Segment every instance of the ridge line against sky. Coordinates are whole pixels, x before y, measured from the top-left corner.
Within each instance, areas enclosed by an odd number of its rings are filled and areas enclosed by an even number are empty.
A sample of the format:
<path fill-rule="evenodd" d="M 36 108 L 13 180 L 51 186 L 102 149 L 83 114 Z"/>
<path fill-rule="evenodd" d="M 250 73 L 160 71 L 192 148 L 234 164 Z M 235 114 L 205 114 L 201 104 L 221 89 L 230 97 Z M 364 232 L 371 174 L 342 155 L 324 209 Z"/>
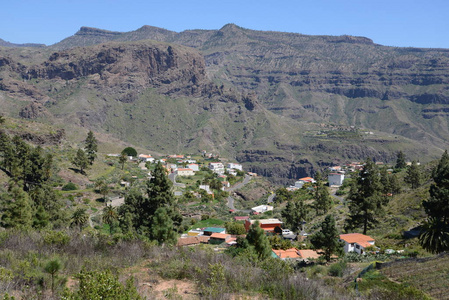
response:
<path fill-rule="evenodd" d="M 16 0 L 2 2 L 0 24 L 0 38 L 11 43 L 39 43 L 50 45 L 58 42 L 76 33 L 81 26 L 85 26 L 121 32 L 133 31 L 145 25 L 159 27 L 178 32 L 190 29 L 219 29 L 226 24 L 232 23 L 248 29 L 300 33 L 310 35 L 348 35 L 368 37 L 378 44 L 389 46 L 435 48 L 449 48 L 449 41 L 448 37 L 449 21 L 447 14 L 449 10 L 449 1 L 445 0 L 388 0 L 369 1 L 351 0 L 323 0 L 307 1 L 227 0 L 220 1 L 200 0 L 182 1 L 176 0 L 168 1 L 80 0 L 76 1 L 70 0 Z"/>

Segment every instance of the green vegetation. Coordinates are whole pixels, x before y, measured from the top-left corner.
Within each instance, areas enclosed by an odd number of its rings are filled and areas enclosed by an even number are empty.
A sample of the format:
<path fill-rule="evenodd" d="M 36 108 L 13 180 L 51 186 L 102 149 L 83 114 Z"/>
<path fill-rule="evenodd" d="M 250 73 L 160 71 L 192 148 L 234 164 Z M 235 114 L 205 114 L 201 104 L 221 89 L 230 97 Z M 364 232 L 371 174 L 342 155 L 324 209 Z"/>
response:
<path fill-rule="evenodd" d="M 126 147 L 126 148 L 122 150 L 121 154 L 125 154 L 127 156 L 131 156 L 136 157 L 137 155 L 137 151 L 132 147 Z"/>
<path fill-rule="evenodd" d="M 317 232 L 312 236 L 310 240 L 314 248 L 318 250 L 318 254 L 319 253 L 323 254 L 326 261 L 330 261 L 333 254 L 342 255 L 343 251 L 343 244 L 339 240 L 339 235 L 338 231 L 336 227 L 335 220 L 332 215 L 327 215 L 324 220 L 321 224 L 321 230 Z"/>
<path fill-rule="evenodd" d="M 354 183 L 351 187 L 350 193 L 347 199 L 349 200 L 349 209 L 350 213 L 349 217 L 346 221 L 346 229 L 353 229 L 361 226 L 363 229 L 363 234 L 366 234 L 368 229 L 378 222 L 378 218 L 383 212 L 383 206 L 387 204 L 388 200 L 385 196 L 382 195 L 382 186 L 380 182 L 379 170 L 371 159 L 367 159 L 363 168 L 359 173 Z"/>

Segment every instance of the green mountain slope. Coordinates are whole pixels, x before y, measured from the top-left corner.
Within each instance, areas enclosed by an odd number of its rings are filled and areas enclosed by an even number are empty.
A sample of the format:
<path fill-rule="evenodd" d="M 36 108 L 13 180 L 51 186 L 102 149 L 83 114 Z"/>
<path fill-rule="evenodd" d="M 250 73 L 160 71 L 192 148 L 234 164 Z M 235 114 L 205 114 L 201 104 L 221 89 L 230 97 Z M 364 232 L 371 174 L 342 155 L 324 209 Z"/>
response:
<path fill-rule="evenodd" d="M 447 116 L 449 69 L 449 51 L 438 49 L 394 48 L 377 45 L 367 38 L 347 36 L 311 36 L 289 33 L 254 31 L 229 24 L 218 30 L 189 30 L 178 33 L 155 27 L 145 26 L 135 31 L 123 33 L 84 27 L 73 36 L 47 48 L 2 48 L 0 54 L 0 97 L 6 114 L 48 122 L 60 122 L 68 126 L 80 126 L 103 131 L 122 139 L 156 151 L 175 152 L 210 150 L 241 161 L 251 170 L 281 181 L 311 174 L 313 170 L 341 160 L 359 160 L 369 156 L 385 162 L 394 159 L 396 150 L 404 150 L 409 158 L 425 161 L 438 157 L 449 139 Z"/>

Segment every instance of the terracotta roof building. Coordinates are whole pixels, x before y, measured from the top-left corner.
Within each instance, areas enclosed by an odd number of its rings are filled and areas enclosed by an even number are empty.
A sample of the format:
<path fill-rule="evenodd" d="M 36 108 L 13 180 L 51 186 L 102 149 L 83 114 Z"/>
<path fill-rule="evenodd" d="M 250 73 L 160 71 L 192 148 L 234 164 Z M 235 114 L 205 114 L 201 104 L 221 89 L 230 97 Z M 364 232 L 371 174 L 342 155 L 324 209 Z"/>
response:
<path fill-rule="evenodd" d="M 197 245 L 203 243 L 208 243 L 210 238 L 209 236 L 188 236 L 190 237 L 180 238 L 178 239 L 177 246 L 184 246 Z"/>
<path fill-rule="evenodd" d="M 364 254 L 365 248 L 375 245 L 375 241 L 372 237 L 358 233 L 350 233 L 348 234 L 344 234 L 340 235 L 340 241 L 344 241 L 345 243 L 344 249 L 345 253 L 351 252 L 355 252 L 360 254 Z"/>

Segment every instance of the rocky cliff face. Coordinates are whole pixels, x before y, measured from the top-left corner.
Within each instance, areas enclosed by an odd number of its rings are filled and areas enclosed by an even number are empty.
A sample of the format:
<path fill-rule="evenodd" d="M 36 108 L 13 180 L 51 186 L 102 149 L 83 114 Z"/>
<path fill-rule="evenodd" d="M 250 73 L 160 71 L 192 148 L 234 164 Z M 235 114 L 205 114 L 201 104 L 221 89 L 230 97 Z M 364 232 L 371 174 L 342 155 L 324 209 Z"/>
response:
<path fill-rule="evenodd" d="M 0 55 L 0 92 L 7 96 L 30 102 L 22 107 L 21 116 L 25 118 L 55 117 L 64 118 L 77 125 L 100 128 L 130 142 L 138 141 L 155 150 L 172 152 L 204 148 L 234 157 L 252 170 L 281 182 L 309 175 L 317 168 L 324 168 L 331 162 L 358 160 L 371 156 L 380 161 L 394 160 L 394 151 L 401 148 L 412 158 L 435 157 L 435 153 L 449 146 L 449 87 L 449 50 L 383 47 L 364 37 L 342 36 L 311 36 L 289 33 L 254 31 L 229 24 L 218 30 L 190 30 L 178 33 L 147 25 L 135 31 L 123 33 L 83 27 L 75 35 L 45 49 L 52 52 L 43 63 L 35 64 L 20 61 L 20 55 Z M 340 127 L 376 132 L 373 136 L 363 133 L 339 132 Z M 331 129 L 321 130 L 328 125 Z"/>
<path fill-rule="evenodd" d="M 181 93 L 187 95 L 193 95 L 198 93 L 199 87 L 205 84 L 205 76 L 204 59 L 198 53 L 186 48 L 150 43 L 133 43 L 129 44 L 113 44 L 82 48 L 53 53 L 47 61 L 41 65 L 30 68 L 23 75 L 27 79 L 39 78 L 51 80 L 57 79 L 70 81 L 74 79 L 89 78 L 90 83 L 105 88 L 112 88 L 120 92 L 151 87 L 158 88 L 161 92 L 169 94 L 174 93 Z"/>

